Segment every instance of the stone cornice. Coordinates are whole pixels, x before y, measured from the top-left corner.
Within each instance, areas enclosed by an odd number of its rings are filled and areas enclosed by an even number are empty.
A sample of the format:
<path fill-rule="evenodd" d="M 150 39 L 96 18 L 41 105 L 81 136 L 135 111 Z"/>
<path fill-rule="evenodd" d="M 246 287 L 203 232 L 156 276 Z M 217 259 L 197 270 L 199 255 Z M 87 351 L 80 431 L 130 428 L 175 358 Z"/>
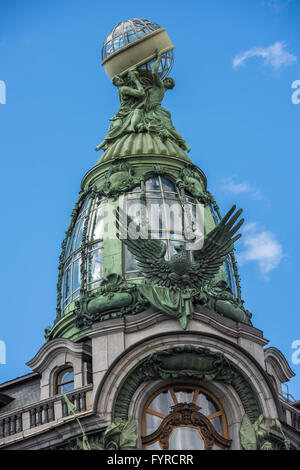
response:
<path fill-rule="evenodd" d="M 75 357 L 80 357 L 84 354 L 91 356 L 91 348 L 89 345 L 82 343 L 76 343 L 64 338 L 57 338 L 46 343 L 42 347 L 34 357 L 33 359 L 26 363 L 31 369 L 39 373 L 43 371 L 51 362 L 56 355 L 62 352 L 71 353 Z"/>
<path fill-rule="evenodd" d="M 236 322 L 219 314 L 199 305 L 196 305 L 193 320 L 187 328 L 187 331 L 191 332 L 196 331 L 194 322 L 208 324 L 218 332 L 233 339 L 244 338 L 254 342 L 264 347 L 269 342 L 263 336 L 262 331 L 243 323 Z M 89 337 L 106 335 L 118 332 L 123 332 L 128 334 L 136 331 L 140 331 L 158 323 L 168 322 L 169 323 L 174 323 L 174 321 L 154 308 L 149 309 L 131 317 L 120 318 L 94 323 L 92 331 L 85 335 Z M 166 324 L 165 333 L 168 328 Z"/>
<path fill-rule="evenodd" d="M 39 378 L 39 374 L 35 372 L 31 372 L 31 373 L 25 375 L 8 381 L 4 382 L 0 384 L 0 390 L 5 390 L 8 388 L 13 387 L 17 385 L 23 384 L 29 381 Z"/>
<path fill-rule="evenodd" d="M 286 359 L 282 353 L 278 349 L 274 347 L 270 347 L 265 349 L 265 359 L 266 363 L 270 363 L 273 366 L 280 381 L 282 383 L 289 381 L 295 374 L 289 365 Z"/>

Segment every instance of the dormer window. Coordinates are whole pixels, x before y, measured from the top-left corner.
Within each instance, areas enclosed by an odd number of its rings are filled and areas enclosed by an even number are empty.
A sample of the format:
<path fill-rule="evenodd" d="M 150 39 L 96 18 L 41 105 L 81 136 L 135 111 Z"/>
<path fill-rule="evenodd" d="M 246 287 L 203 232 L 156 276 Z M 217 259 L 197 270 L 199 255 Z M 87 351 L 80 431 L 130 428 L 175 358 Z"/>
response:
<path fill-rule="evenodd" d="M 68 392 L 74 389 L 74 372 L 72 367 L 63 370 L 58 374 L 57 381 L 57 394 L 67 393 Z"/>

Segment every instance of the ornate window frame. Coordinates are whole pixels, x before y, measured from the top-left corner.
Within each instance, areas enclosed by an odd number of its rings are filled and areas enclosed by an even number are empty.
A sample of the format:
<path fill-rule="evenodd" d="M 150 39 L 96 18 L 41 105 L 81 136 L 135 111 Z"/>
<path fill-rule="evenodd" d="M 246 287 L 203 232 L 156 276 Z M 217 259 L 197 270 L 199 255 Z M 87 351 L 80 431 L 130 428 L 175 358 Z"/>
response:
<path fill-rule="evenodd" d="M 221 403 L 210 391 L 196 384 L 177 382 L 173 383 L 157 388 L 148 399 L 143 409 L 142 418 L 142 427 L 141 425 L 142 434 L 141 441 L 143 449 L 157 441 L 162 450 L 169 450 L 169 439 L 174 429 L 181 427 L 190 427 L 198 430 L 204 442 L 204 450 L 213 450 L 214 446 L 216 445 L 224 450 L 229 450 L 231 446 L 231 440 L 228 439 L 228 427 L 226 415 L 223 407 Z M 168 390 L 175 404 L 171 407 L 171 411 L 168 415 L 164 415 L 148 407 L 154 399 L 162 393 Z M 210 398 L 219 410 L 215 413 L 206 416 L 200 412 L 200 407 L 195 404 L 200 393 L 202 393 Z M 177 387 L 182 387 L 186 389 L 190 389 L 194 391 L 193 401 L 190 403 L 185 402 L 179 403 L 174 390 Z M 146 436 L 146 414 L 155 415 L 163 419 L 158 428 L 150 434 Z M 217 417 L 221 417 L 223 435 L 219 434 L 210 421 Z"/>

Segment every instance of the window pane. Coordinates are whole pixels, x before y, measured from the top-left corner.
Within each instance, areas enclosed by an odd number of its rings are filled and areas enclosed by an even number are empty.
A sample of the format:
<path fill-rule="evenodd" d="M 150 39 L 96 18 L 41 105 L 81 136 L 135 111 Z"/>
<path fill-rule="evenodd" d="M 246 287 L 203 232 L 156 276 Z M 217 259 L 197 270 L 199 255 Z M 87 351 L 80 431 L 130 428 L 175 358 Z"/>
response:
<path fill-rule="evenodd" d="M 133 31 L 127 34 L 127 38 L 128 42 L 132 42 L 136 40 L 137 38 L 137 36 L 135 32 Z"/>
<path fill-rule="evenodd" d="M 204 442 L 198 430 L 194 428 L 188 427 L 179 427 L 174 429 L 169 439 L 169 450 L 204 450 Z"/>
<path fill-rule="evenodd" d="M 161 178 L 162 182 L 162 186 L 164 191 L 176 192 L 176 189 L 174 183 L 169 180 L 165 178 Z"/>
<path fill-rule="evenodd" d="M 64 385 L 61 385 L 59 388 L 59 393 L 65 393 L 70 391 L 74 389 L 74 383 L 72 382 Z"/>
<path fill-rule="evenodd" d="M 73 231 L 70 240 L 69 245 L 67 251 L 66 257 L 70 255 L 73 251 L 74 242 L 75 240 L 75 236 L 77 232 L 78 224 L 76 223 L 73 229 Z"/>
<path fill-rule="evenodd" d="M 179 199 L 179 195 L 176 191 L 176 193 L 164 192 L 164 196 L 167 198 L 174 199 Z"/>
<path fill-rule="evenodd" d="M 163 419 L 157 416 L 147 413 L 146 414 L 146 434 L 148 435 L 154 432 L 160 425 Z"/>
<path fill-rule="evenodd" d="M 81 279 L 80 264 L 81 259 L 77 259 L 74 263 L 73 270 L 73 292 L 79 288 L 81 283 Z"/>
<path fill-rule="evenodd" d="M 85 217 L 83 218 L 81 218 L 78 224 L 78 229 L 75 246 L 74 247 L 74 251 L 78 249 L 80 247 L 82 240 L 83 226 L 84 228 Z"/>
<path fill-rule="evenodd" d="M 163 202 L 161 198 L 157 198 L 159 199 L 151 200 L 153 201 L 149 200 L 147 202 L 147 211 L 149 223 L 150 228 L 156 230 L 166 229 L 167 227 L 164 213 Z"/>
<path fill-rule="evenodd" d="M 201 408 L 200 412 L 206 416 L 216 413 L 219 409 L 213 401 L 209 397 L 202 393 L 199 393 L 198 398 L 197 396 L 196 404 Z"/>
<path fill-rule="evenodd" d="M 99 248 L 89 253 L 88 258 L 88 281 L 89 283 L 99 279 L 102 277 L 102 250 L 103 249 Z"/>
<path fill-rule="evenodd" d="M 129 193 L 127 196 L 128 199 L 136 199 L 134 200 L 140 201 L 140 193 L 138 192 L 131 192 L 133 193 Z"/>
<path fill-rule="evenodd" d="M 74 251 L 79 248 L 80 244 L 81 244 L 83 227 L 87 212 L 87 208 L 90 201 L 90 200 L 91 199 L 87 198 L 82 205 L 78 216 L 74 227 L 72 232 L 66 253 L 66 257 L 70 255 Z"/>
<path fill-rule="evenodd" d="M 174 389 L 178 402 L 178 403 L 182 403 L 186 402 L 188 403 L 192 403 L 195 391 L 193 390 L 195 389 L 176 388 Z"/>
<path fill-rule="evenodd" d="M 100 287 L 101 282 L 100 280 L 98 281 L 88 284 L 87 288 L 89 289 L 87 290 L 90 290 Z"/>
<path fill-rule="evenodd" d="M 132 200 L 128 200 L 127 203 L 127 213 L 137 225 L 141 225 L 142 221 L 142 217 L 143 218 L 145 219 L 146 215 L 146 207 L 144 203 L 143 203 L 138 199 L 134 199 Z"/>
<path fill-rule="evenodd" d="M 219 434 L 223 435 L 222 424 L 222 419 L 221 417 L 217 417 L 213 419 L 212 418 L 211 422 L 214 427 Z"/>
<path fill-rule="evenodd" d="M 174 200 L 171 200 L 167 199 L 166 201 L 165 199 L 166 210 L 166 214 L 167 226 L 170 231 L 183 232 L 183 216 L 184 216 L 182 208 L 180 203 Z"/>
<path fill-rule="evenodd" d="M 149 408 L 162 414 L 167 415 L 171 412 L 171 407 L 175 404 L 169 391 L 167 390 L 165 391 L 164 391 L 154 398 L 148 407 Z"/>
<path fill-rule="evenodd" d="M 129 251 L 128 247 L 124 244 L 125 265 L 125 270 L 126 272 L 131 271 L 137 271 L 138 269 L 137 262 L 133 254 Z"/>
<path fill-rule="evenodd" d="M 90 200 L 89 196 L 84 202 L 81 207 L 79 214 L 82 214 L 87 208 L 90 201 Z"/>
<path fill-rule="evenodd" d="M 80 290 L 77 290 L 77 291 L 73 293 L 72 298 L 73 301 L 76 297 L 77 298 L 80 294 Z"/>
<path fill-rule="evenodd" d="M 66 372 L 62 375 L 61 380 L 61 384 L 65 384 L 63 383 L 68 382 L 73 381 L 74 377 L 74 375 L 73 371 L 70 371 Z"/>
<path fill-rule="evenodd" d="M 170 233 L 170 239 L 176 241 L 174 240 L 178 240 L 181 243 L 182 240 L 184 240 L 184 236 L 182 234 L 174 233 Z"/>
<path fill-rule="evenodd" d="M 64 277 L 64 299 L 65 299 L 70 295 L 71 285 L 71 267 L 69 266 L 66 271 Z"/>
<path fill-rule="evenodd" d="M 156 177 L 150 177 L 146 182 L 146 191 L 151 191 L 155 190 L 158 191 L 162 190 L 160 188 L 159 179 Z"/>
<path fill-rule="evenodd" d="M 106 205 L 102 204 L 94 212 L 92 217 L 92 221 L 90 235 L 90 240 L 92 240 L 103 239 L 104 229 L 104 224 L 105 206 Z"/>

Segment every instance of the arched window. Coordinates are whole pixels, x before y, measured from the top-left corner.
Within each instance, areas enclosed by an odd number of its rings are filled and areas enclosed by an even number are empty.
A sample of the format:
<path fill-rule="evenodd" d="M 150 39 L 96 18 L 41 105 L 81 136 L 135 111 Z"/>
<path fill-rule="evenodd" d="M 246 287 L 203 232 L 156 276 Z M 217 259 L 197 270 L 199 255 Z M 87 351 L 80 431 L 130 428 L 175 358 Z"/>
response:
<path fill-rule="evenodd" d="M 80 210 L 74 227 L 67 243 L 63 273 L 62 290 L 62 309 L 66 308 L 66 305 L 79 296 L 80 291 L 81 279 L 81 246 L 84 223 L 86 218 L 90 201 L 88 197 L 83 203 Z"/>
<path fill-rule="evenodd" d="M 69 367 L 64 369 L 58 374 L 57 379 L 57 385 L 56 390 L 57 394 L 60 394 L 68 392 L 74 389 L 74 372 L 72 367 Z"/>
<path fill-rule="evenodd" d="M 167 246 L 166 259 L 169 259 L 175 252 L 174 246 L 187 242 L 187 231 L 186 216 L 183 209 L 183 202 L 180 194 L 174 183 L 165 177 L 159 176 L 153 176 L 145 182 L 145 202 L 141 202 L 141 186 L 137 186 L 126 195 L 125 200 L 125 210 L 137 224 L 141 223 L 143 217 L 146 217 L 151 228 L 151 236 L 159 239 L 165 242 Z M 142 276 L 137 266 L 136 260 L 125 245 L 123 243 L 124 257 L 124 274 L 127 279 L 134 279 Z M 201 221 L 201 217 L 199 216 L 195 199 L 190 197 L 186 196 L 186 202 L 188 204 L 194 221 Z"/>
<path fill-rule="evenodd" d="M 104 208 L 107 201 L 99 194 L 93 201 L 88 197 L 82 204 L 73 229 L 71 234 L 67 242 L 63 271 L 62 290 L 62 310 L 73 300 L 80 295 L 81 284 L 82 240 L 85 224 L 87 224 L 87 245 L 85 245 L 85 253 L 87 277 L 85 288 L 89 290 L 99 287 L 102 276 L 102 252 L 104 224 Z M 89 221 L 85 220 L 89 214 Z M 91 209 L 89 213 L 89 207 L 92 203 Z"/>
<path fill-rule="evenodd" d="M 228 435 L 226 417 L 221 404 L 210 392 L 198 386 L 178 384 L 167 386 L 157 391 L 147 402 L 143 411 L 142 426 L 142 443 L 144 449 L 153 450 L 225 450 L 230 448 L 231 441 L 228 439 Z"/>
<path fill-rule="evenodd" d="M 102 271 L 102 252 L 103 246 L 104 222 L 106 199 L 99 194 L 94 201 L 89 220 L 87 241 L 88 241 L 87 251 L 88 249 L 87 258 L 87 290 L 90 290 L 99 287 L 103 276 Z"/>

